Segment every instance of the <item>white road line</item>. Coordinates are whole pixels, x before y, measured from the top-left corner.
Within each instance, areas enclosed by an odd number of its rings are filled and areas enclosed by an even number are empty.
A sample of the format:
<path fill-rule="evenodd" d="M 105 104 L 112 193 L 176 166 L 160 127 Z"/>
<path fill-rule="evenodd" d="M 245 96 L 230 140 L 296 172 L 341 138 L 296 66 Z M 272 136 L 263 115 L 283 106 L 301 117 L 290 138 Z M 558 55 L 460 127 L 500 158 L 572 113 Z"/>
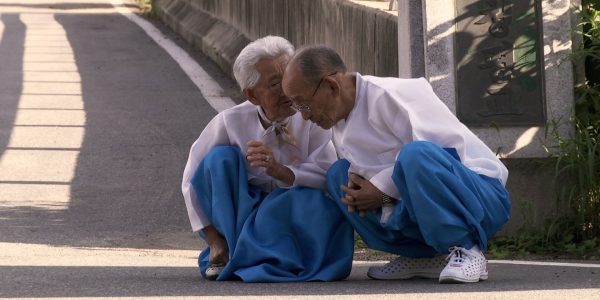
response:
<path fill-rule="evenodd" d="M 594 263 L 567 263 L 555 262 L 533 261 L 529 261 L 507 260 L 488 260 L 488 263 L 493 264 L 505 264 L 520 265 L 543 266 L 568 267 L 589 268 L 600 268 L 600 264 Z M 352 265 L 382 265 L 389 262 L 387 261 L 359 261 L 355 260 Z"/>
<path fill-rule="evenodd" d="M 506 264 L 521 265 L 544 266 L 570 267 L 589 268 L 600 268 L 600 264 L 590 263 L 569 263 L 553 262 L 531 261 L 506 260 L 505 260 L 490 260 L 487 262 L 494 264 Z"/>
<path fill-rule="evenodd" d="M 222 95 L 224 92 L 222 88 L 199 64 L 182 49 L 170 40 L 152 24 L 138 16 L 125 7 L 122 0 L 110 0 L 111 3 L 118 12 L 142 28 L 146 33 L 150 37 L 160 46 L 178 63 L 181 68 L 199 89 L 203 96 L 216 111 L 220 112 L 235 105 L 234 101 L 228 97 Z"/>

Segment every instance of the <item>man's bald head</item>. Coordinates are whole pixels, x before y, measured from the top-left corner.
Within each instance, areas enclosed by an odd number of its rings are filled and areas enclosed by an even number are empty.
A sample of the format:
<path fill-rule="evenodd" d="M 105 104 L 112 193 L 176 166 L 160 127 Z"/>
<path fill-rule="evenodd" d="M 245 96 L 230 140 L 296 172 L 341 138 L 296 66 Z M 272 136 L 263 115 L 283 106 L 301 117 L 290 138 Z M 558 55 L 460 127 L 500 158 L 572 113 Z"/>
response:
<path fill-rule="evenodd" d="M 348 73 L 345 65 L 338 53 L 331 48 L 323 46 L 310 46 L 301 49 L 293 56 L 285 70 L 282 82 L 282 88 L 286 96 L 292 100 L 295 109 L 300 112 L 305 119 L 310 121 L 325 129 L 333 127 L 340 119 L 345 119 L 353 108 L 355 96 L 355 78 L 353 74 Z"/>
<path fill-rule="evenodd" d="M 347 69 L 343 61 L 339 55 L 334 49 L 324 46 L 309 46 L 303 48 L 296 52 L 290 61 L 287 68 L 290 69 L 297 69 L 307 84 L 312 85 L 316 85 L 325 74 L 330 74 L 335 72 L 340 73 L 345 73 Z"/>

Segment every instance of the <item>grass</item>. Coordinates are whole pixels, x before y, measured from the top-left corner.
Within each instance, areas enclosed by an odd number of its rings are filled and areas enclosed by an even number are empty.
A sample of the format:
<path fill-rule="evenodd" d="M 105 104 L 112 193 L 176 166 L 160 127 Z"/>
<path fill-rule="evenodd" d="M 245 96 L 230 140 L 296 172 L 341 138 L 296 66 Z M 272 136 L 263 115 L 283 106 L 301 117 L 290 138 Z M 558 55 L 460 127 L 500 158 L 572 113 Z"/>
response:
<path fill-rule="evenodd" d="M 562 218 L 550 218 L 542 230 L 523 229 L 509 236 L 502 236 L 496 237 L 490 240 L 487 255 L 489 259 L 578 259 L 600 260 L 600 238 L 578 239 L 574 232 L 575 223 L 572 218 L 560 217 Z"/>
<path fill-rule="evenodd" d="M 139 7 L 140 7 L 140 11 L 144 14 L 151 14 L 152 12 L 152 0 L 135 0 Z"/>
<path fill-rule="evenodd" d="M 489 247 L 485 254 L 487 259 L 514 259 L 533 260 L 538 259 L 542 260 L 553 259 L 571 259 L 600 260 L 600 239 L 597 238 L 585 240 L 577 243 L 573 241 L 574 235 L 570 233 L 562 235 L 555 232 L 523 230 L 509 236 L 502 236 L 493 238 L 489 242 Z M 358 235 L 355 235 L 355 244 L 354 259 L 366 261 L 388 261 L 393 259 L 396 255 L 380 251 L 369 249 Z M 569 226 L 560 228 L 566 230 Z"/>
<path fill-rule="evenodd" d="M 589 75 L 585 83 L 574 88 L 576 96 L 573 115 L 570 121 L 574 126 L 574 133 L 567 137 L 561 136 L 556 129 L 560 123 L 554 119 L 549 125 L 548 130 L 553 146 L 547 149 L 557 160 L 555 170 L 555 177 L 557 182 L 562 182 L 565 178 L 569 180 L 569 184 L 562 184 L 558 191 L 559 199 L 572 209 L 571 220 L 574 243 L 582 243 L 588 240 L 600 239 L 600 83 L 589 80 L 596 73 L 585 72 Z M 577 33 L 583 36 L 583 43 L 580 48 L 573 53 L 571 57 L 578 60 L 583 59 L 586 63 L 586 70 L 600 68 L 600 10 L 588 3 L 583 8 L 580 14 L 581 20 Z"/>

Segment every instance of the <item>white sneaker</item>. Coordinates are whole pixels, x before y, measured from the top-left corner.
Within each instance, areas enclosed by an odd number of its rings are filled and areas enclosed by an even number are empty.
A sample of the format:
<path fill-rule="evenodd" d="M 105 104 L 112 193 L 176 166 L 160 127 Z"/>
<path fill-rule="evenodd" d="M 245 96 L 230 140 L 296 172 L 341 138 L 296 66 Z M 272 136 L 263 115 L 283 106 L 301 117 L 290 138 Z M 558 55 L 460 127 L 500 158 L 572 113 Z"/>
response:
<path fill-rule="evenodd" d="M 382 266 L 374 266 L 370 267 L 367 273 L 367 276 L 373 279 L 385 280 L 398 279 L 408 279 L 417 277 L 420 278 L 430 278 L 437 279 L 445 264 L 445 260 L 442 255 L 432 258 L 410 258 L 401 256 Z"/>
<path fill-rule="evenodd" d="M 483 254 L 476 245 L 472 249 L 468 250 L 462 247 L 452 247 L 449 249 L 450 253 L 446 259 L 448 263 L 439 276 L 439 283 L 471 283 L 488 279 L 487 262 Z"/>
<path fill-rule="evenodd" d="M 206 279 L 210 281 L 215 281 L 220 274 L 223 269 L 224 269 L 224 265 L 211 265 L 205 270 Z"/>

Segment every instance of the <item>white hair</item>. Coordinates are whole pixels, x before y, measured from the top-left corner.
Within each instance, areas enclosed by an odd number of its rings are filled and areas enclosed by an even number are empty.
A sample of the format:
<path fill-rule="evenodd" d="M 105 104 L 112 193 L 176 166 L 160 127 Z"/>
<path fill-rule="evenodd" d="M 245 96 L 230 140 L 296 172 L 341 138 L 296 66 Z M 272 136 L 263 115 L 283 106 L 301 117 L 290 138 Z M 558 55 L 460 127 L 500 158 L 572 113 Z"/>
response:
<path fill-rule="evenodd" d="M 266 36 L 249 43 L 238 55 L 233 66 L 233 73 L 236 80 L 241 89 L 252 88 L 254 87 L 260 78 L 260 75 L 256 69 L 255 66 L 258 61 L 265 58 L 275 58 L 284 54 L 290 57 L 294 54 L 294 48 L 292 44 L 284 38 L 277 36 Z"/>

